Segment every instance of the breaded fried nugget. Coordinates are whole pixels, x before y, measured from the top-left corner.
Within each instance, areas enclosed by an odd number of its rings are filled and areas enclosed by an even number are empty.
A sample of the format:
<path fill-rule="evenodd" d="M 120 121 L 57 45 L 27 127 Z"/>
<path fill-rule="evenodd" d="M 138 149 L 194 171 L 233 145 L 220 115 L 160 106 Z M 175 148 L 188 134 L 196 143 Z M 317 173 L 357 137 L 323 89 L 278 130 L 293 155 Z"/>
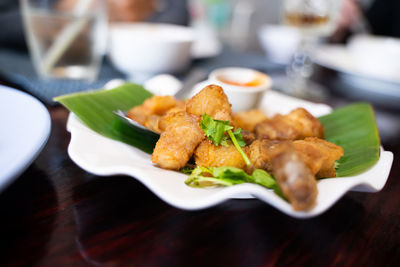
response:
<path fill-rule="evenodd" d="M 241 155 L 231 142 L 229 142 L 227 147 L 221 145 L 217 146 L 213 144 L 210 140 L 206 139 L 208 140 L 203 140 L 200 144 L 196 149 L 194 155 L 196 165 L 206 167 L 213 167 L 228 166 L 240 168 L 244 168 L 246 165 Z M 244 152 L 246 149 L 244 146 Z"/>
<path fill-rule="evenodd" d="M 286 146 L 286 148 L 272 158 L 272 163 L 273 173 L 280 188 L 285 196 L 290 202 L 294 210 L 307 210 L 311 208 L 315 205 L 316 199 L 318 193 L 317 184 L 314 176 L 304 162 L 302 161 L 291 143 L 286 143 L 280 146 Z"/>
<path fill-rule="evenodd" d="M 160 134 L 162 131 L 159 126 L 159 122 L 162 117 L 163 116 L 154 115 L 149 115 L 144 123 L 144 126 L 148 129 L 156 133 Z"/>
<path fill-rule="evenodd" d="M 315 177 L 296 150 L 292 142 L 290 141 L 278 141 L 264 139 L 262 140 L 255 140 L 249 147 L 247 152 L 251 165 L 246 168 L 247 173 L 251 173 L 255 168 L 259 169 L 263 169 L 274 175 L 285 197 L 287 197 L 295 210 L 304 210 L 309 209 L 314 205 L 317 194 L 317 190 Z"/>
<path fill-rule="evenodd" d="M 257 124 L 263 121 L 268 120 L 267 116 L 263 114 L 260 110 L 256 109 L 252 109 L 254 110 L 245 111 L 234 113 L 233 113 L 232 117 L 233 121 L 232 121 L 234 126 L 241 129 L 252 132 Z"/>
<path fill-rule="evenodd" d="M 144 107 L 143 105 L 138 105 L 140 106 L 136 106 L 128 111 L 127 116 L 128 117 L 133 120 L 139 123 L 144 126 L 145 123 L 149 115 L 150 117 L 151 113 L 151 112 Z"/>
<path fill-rule="evenodd" d="M 176 99 L 172 96 L 154 96 L 145 100 L 142 105 L 137 106 L 133 108 L 128 112 L 127 116 L 133 120 L 145 126 L 145 124 L 148 118 L 153 115 L 161 116 L 165 114 L 172 108 L 180 106 L 184 107 L 184 102 Z"/>
<path fill-rule="evenodd" d="M 186 111 L 189 113 L 200 116 L 206 113 L 212 117 L 212 118 L 220 120 L 231 121 L 231 106 L 226 95 L 221 87 L 216 85 L 208 85 L 193 97 L 186 102 Z"/>
<path fill-rule="evenodd" d="M 344 154 L 343 148 L 335 144 L 329 142 L 325 140 L 313 137 L 310 137 L 303 140 L 298 140 L 293 142 L 294 147 L 299 155 L 305 163 L 310 169 L 313 174 L 318 178 L 336 177 L 335 166 L 335 161 L 341 158 Z"/>
<path fill-rule="evenodd" d="M 166 130 L 166 129 L 170 123 L 171 118 L 173 118 L 173 114 L 180 112 L 185 112 L 185 108 L 184 104 L 183 106 L 180 105 L 173 108 L 169 109 L 165 115 L 160 117 L 157 124 L 158 129 L 160 132 L 161 133 Z"/>
<path fill-rule="evenodd" d="M 338 160 L 344 153 L 342 148 L 325 140 L 313 137 L 310 137 L 303 140 L 297 140 L 292 142 L 297 154 L 310 170 L 312 174 L 318 178 L 335 177 L 336 175 L 334 166 L 336 160 Z M 286 143 L 291 143 L 291 141 L 282 141 L 263 139 L 254 141 L 248 148 L 247 152 L 251 165 L 246 168 L 246 171 L 250 173 L 256 168 L 265 170 L 268 172 L 272 172 L 272 158 L 284 148 Z"/>
<path fill-rule="evenodd" d="M 169 118 L 169 124 L 165 131 L 161 134 L 160 138 L 156 144 L 155 148 L 151 157 L 152 162 L 158 165 L 162 168 L 167 169 L 178 170 L 185 166 L 192 155 L 195 149 L 205 136 L 199 124 L 200 117 L 186 112 L 178 112 L 173 114 Z"/>
<path fill-rule="evenodd" d="M 277 115 L 268 121 L 264 121 L 256 125 L 255 128 L 256 135 L 258 139 L 285 140 L 296 140 L 303 139 L 307 137 L 316 137 L 323 138 L 324 134 L 324 131 L 322 126 L 318 119 L 312 116 L 309 112 L 302 108 L 297 108 L 289 113 L 288 115 Z"/>
<path fill-rule="evenodd" d="M 263 139 L 259 139 L 250 144 L 247 150 L 247 154 L 251 164 L 246 167 L 246 172 L 251 173 L 256 169 L 262 169 L 268 172 L 272 172 L 272 161 L 271 163 L 272 157 L 278 152 L 276 152 L 278 141 Z"/>
<path fill-rule="evenodd" d="M 244 141 L 246 145 L 250 145 L 254 140 L 255 142 L 255 137 L 254 133 L 244 130 L 242 130 L 241 133 Z"/>

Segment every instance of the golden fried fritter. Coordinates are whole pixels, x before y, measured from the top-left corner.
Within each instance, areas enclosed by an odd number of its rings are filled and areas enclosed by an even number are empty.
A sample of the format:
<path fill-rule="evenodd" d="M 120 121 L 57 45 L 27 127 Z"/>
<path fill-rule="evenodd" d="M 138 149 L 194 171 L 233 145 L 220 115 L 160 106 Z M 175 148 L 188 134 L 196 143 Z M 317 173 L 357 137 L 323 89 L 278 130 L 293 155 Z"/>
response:
<path fill-rule="evenodd" d="M 251 164 L 246 167 L 246 172 L 251 173 L 256 169 L 262 169 L 268 172 L 272 172 L 272 164 L 271 162 L 272 158 L 276 153 L 277 146 L 275 145 L 279 143 L 278 141 L 263 139 L 258 139 L 251 143 L 247 150 L 247 154 Z"/>
<path fill-rule="evenodd" d="M 216 85 L 208 85 L 193 97 L 186 102 L 186 111 L 189 113 L 200 116 L 206 113 L 213 118 L 220 120 L 231 121 L 231 106 L 226 95 L 221 87 Z"/>
<path fill-rule="evenodd" d="M 186 112 L 178 112 L 172 114 L 169 118 L 169 122 L 167 127 L 156 144 L 155 148 L 151 157 L 152 162 L 159 165 L 162 168 L 167 169 L 178 170 L 184 167 L 193 154 L 194 150 L 205 137 L 203 132 L 199 125 L 200 117 Z"/>
<path fill-rule="evenodd" d="M 255 142 L 255 134 L 251 132 L 244 130 L 242 130 L 241 133 L 244 141 L 246 145 L 250 145 L 254 140 Z"/>
<path fill-rule="evenodd" d="M 288 115 L 277 115 L 270 119 L 271 120 L 264 121 L 256 125 L 255 128 L 256 135 L 258 139 L 285 140 L 296 140 L 303 139 L 307 137 L 316 137 L 323 138 L 324 134 L 324 131 L 322 126 L 318 119 L 312 116 L 309 112 L 302 108 L 297 108 L 289 113 Z"/>
<path fill-rule="evenodd" d="M 281 152 L 272 158 L 272 163 L 273 173 L 280 188 L 285 196 L 290 202 L 294 210 L 307 210 L 311 208 L 315 205 L 316 199 L 318 193 L 317 184 L 314 176 L 304 162 L 302 161 L 291 143 L 284 143 L 285 149 L 281 150 Z"/>
<path fill-rule="evenodd" d="M 163 116 L 155 115 L 149 115 L 143 125 L 150 130 L 156 133 L 160 134 L 162 131 L 159 127 L 159 122 L 162 117 Z"/>
<path fill-rule="evenodd" d="M 303 140 L 289 141 L 275 141 L 266 139 L 256 140 L 249 146 L 247 152 L 251 165 L 246 168 L 246 171 L 250 173 L 256 168 L 263 169 L 268 172 L 272 172 L 272 158 L 286 147 L 286 143 L 293 143 L 294 148 L 301 159 L 307 166 L 310 170 L 312 174 L 318 178 L 335 177 L 336 175 L 334 166 L 336 160 L 338 160 L 344 153 L 342 148 L 325 140 L 313 137 L 310 137 Z"/>
<path fill-rule="evenodd" d="M 313 137 L 310 137 L 303 140 L 298 140 L 293 142 L 294 147 L 299 155 L 305 163 L 310 169 L 313 174 L 318 178 L 336 177 L 335 166 L 335 161 L 339 159 L 343 156 L 344 152 L 343 148 L 325 140 Z"/>
<path fill-rule="evenodd" d="M 265 170 L 274 175 L 285 197 L 287 197 L 295 210 L 305 210 L 310 208 L 314 205 L 317 194 L 317 190 L 315 178 L 313 174 L 297 152 L 292 142 L 290 141 L 280 141 L 263 139 L 261 140 L 255 140 L 249 147 L 247 151 L 248 156 L 251 163 L 246 169 L 247 173 L 252 173 L 255 168 Z"/>
<path fill-rule="evenodd" d="M 149 115 L 150 117 L 151 113 L 151 112 L 144 107 L 143 105 L 138 105 L 140 106 L 136 106 L 128 111 L 127 116 L 128 117 L 133 120 L 143 125 L 144 125 Z"/>
<path fill-rule="evenodd" d="M 233 121 L 232 122 L 235 127 L 240 128 L 244 130 L 252 132 L 257 124 L 263 121 L 268 120 L 267 116 L 263 114 L 260 110 L 254 109 L 253 110 L 245 111 L 234 113 L 233 113 L 232 117 Z"/>
<path fill-rule="evenodd" d="M 127 116 L 133 120 L 145 126 L 146 122 L 149 117 L 154 115 L 161 116 L 167 113 L 171 109 L 177 107 L 184 107 L 184 102 L 176 99 L 172 96 L 154 96 L 145 100 L 142 105 L 137 106 L 133 108 L 128 112 Z M 154 122 L 154 117 L 153 120 Z"/>
<path fill-rule="evenodd" d="M 159 131 L 159 133 L 161 133 L 166 130 L 166 129 L 170 123 L 170 121 L 174 114 L 180 112 L 185 112 L 185 106 L 180 106 L 182 105 L 169 109 L 166 113 L 166 114 L 160 117 L 157 122 L 157 128 Z"/>
<path fill-rule="evenodd" d="M 210 140 L 207 139 L 202 141 L 195 151 L 194 154 L 196 165 L 206 167 L 215 167 L 228 166 L 240 168 L 244 168 L 246 165 L 241 155 L 232 143 L 228 142 L 228 146 L 226 147 L 221 145 L 217 146 L 213 144 Z M 244 151 L 247 149 L 243 147 Z"/>

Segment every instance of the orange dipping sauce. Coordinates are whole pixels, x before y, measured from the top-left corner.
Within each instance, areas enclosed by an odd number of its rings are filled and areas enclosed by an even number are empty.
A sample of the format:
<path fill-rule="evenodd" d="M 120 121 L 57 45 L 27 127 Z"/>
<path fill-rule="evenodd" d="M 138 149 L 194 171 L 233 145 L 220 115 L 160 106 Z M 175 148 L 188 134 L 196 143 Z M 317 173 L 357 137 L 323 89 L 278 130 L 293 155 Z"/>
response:
<path fill-rule="evenodd" d="M 266 82 L 266 78 L 265 76 L 261 74 L 257 74 L 251 81 L 245 82 L 241 82 L 229 80 L 224 77 L 218 77 L 218 81 L 219 80 L 224 83 L 231 85 L 239 86 L 252 87 L 256 87 L 261 85 L 265 83 Z"/>

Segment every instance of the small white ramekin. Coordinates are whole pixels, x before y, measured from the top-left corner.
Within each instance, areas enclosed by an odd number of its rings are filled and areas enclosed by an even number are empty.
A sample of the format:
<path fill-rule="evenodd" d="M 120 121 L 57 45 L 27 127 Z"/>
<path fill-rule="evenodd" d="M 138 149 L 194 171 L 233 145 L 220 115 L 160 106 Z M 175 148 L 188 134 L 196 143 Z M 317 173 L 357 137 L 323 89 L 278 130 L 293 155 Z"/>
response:
<path fill-rule="evenodd" d="M 222 68 L 212 71 L 209 76 L 208 82 L 211 84 L 215 84 L 221 86 L 227 96 L 229 101 L 232 105 L 232 110 L 234 112 L 252 109 L 256 107 L 263 93 L 271 88 L 272 82 L 271 78 L 267 75 L 258 71 L 247 68 L 230 67 L 226 68 Z"/>

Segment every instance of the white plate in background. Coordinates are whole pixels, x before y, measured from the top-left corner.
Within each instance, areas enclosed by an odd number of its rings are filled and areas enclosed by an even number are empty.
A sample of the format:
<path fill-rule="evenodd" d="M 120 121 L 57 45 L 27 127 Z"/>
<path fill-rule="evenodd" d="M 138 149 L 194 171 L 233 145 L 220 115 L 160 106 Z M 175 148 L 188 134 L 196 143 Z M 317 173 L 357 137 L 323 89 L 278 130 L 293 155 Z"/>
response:
<path fill-rule="evenodd" d="M 18 90 L 0 85 L 0 180 L 0 191 L 2 190 L 23 172 L 34 160 L 43 148 L 46 143 L 50 133 L 51 120 L 48 112 L 44 105 L 32 96 Z"/>
<path fill-rule="evenodd" d="M 318 181 L 318 188 L 319 192 L 316 205 L 312 210 L 305 212 L 294 211 L 291 205 L 276 195 L 270 190 L 256 184 L 242 184 L 229 187 L 209 188 L 194 188 L 187 186 L 184 182 L 188 176 L 179 172 L 161 169 L 153 164 L 150 159 L 150 155 L 132 146 L 106 138 L 94 132 L 81 123 L 74 114 L 70 114 L 66 128 L 71 132 L 71 140 L 68 148 L 68 152 L 72 160 L 82 168 L 91 173 L 104 176 L 117 175 L 128 175 L 143 183 L 146 187 L 163 200 L 171 205 L 181 209 L 192 210 L 202 209 L 213 206 L 231 198 L 246 195 L 252 195 L 290 216 L 298 218 L 308 218 L 316 216 L 326 211 L 349 190 L 353 190 L 369 192 L 375 192 L 382 189 L 388 177 L 393 159 L 393 154 L 382 149 L 380 159 L 372 168 L 357 176 L 325 179 Z M 286 113 L 297 106 L 305 107 L 315 116 L 321 116 L 330 112 L 331 108 L 325 105 L 316 104 L 284 95 L 270 90 L 264 96 L 260 104 L 261 109 L 269 115 L 277 113 Z"/>
<path fill-rule="evenodd" d="M 400 70 L 400 39 L 367 35 L 357 35 L 349 41 L 348 45 L 324 45 L 317 48 L 313 55 L 314 62 L 324 67 L 337 71 L 339 75 L 335 85 L 331 86 L 334 90 L 353 98 L 367 101 L 382 105 L 389 108 L 400 109 Z"/>
<path fill-rule="evenodd" d="M 388 82 L 396 83 L 400 84 L 400 39 L 389 37 L 382 37 L 370 35 L 356 35 L 350 39 L 347 45 L 323 45 L 316 49 L 314 55 L 313 53 L 314 59 L 318 64 L 344 72 Z"/>

